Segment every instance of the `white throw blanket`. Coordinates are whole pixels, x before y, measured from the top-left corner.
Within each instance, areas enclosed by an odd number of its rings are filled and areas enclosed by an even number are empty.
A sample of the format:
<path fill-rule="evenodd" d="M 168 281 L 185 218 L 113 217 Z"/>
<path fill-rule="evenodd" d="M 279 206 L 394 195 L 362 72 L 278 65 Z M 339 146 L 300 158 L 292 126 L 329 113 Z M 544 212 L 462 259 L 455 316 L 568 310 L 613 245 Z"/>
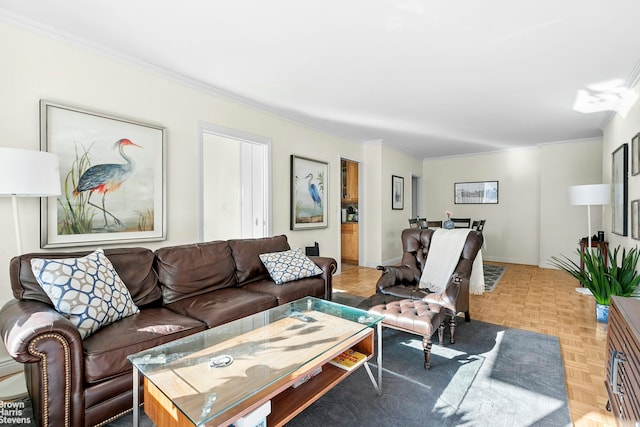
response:
<path fill-rule="evenodd" d="M 432 236 L 429 251 L 420 281 L 420 288 L 429 288 L 432 292 L 439 293 L 443 293 L 457 264 L 463 249 L 467 236 L 473 230 L 467 229 L 455 229 L 451 230 L 441 229 L 436 229 Z M 484 283 L 483 264 L 481 251 L 480 249 L 473 263 L 470 281 L 470 294 L 481 295 L 484 291 Z"/>

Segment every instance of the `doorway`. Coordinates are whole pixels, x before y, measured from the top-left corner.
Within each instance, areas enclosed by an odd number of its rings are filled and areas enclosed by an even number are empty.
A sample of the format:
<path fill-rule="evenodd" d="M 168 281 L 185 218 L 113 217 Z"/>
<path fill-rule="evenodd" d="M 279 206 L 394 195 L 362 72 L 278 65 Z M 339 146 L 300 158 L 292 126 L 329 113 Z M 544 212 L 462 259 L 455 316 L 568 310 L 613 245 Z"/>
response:
<path fill-rule="evenodd" d="M 418 176 L 412 175 L 411 178 L 411 218 L 425 217 L 425 213 L 423 210 L 423 201 L 422 192 L 423 178 Z"/>
<path fill-rule="evenodd" d="M 341 159 L 341 255 L 342 269 L 348 268 L 359 264 L 360 231 L 359 214 L 359 173 L 360 169 L 358 163 L 347 159 Z"/>
<path fill-rule="evenodd" d="M 271 141 L 267 138 L 237 130 L 207 123 L 199 123 L 199 152 L 200 164 L 199 213 L 198 236 L 201 241 L 224 240 L 240 238 L 256 238 L 269 236 L 271 232 L 271 186 L 270 157 Z"/>

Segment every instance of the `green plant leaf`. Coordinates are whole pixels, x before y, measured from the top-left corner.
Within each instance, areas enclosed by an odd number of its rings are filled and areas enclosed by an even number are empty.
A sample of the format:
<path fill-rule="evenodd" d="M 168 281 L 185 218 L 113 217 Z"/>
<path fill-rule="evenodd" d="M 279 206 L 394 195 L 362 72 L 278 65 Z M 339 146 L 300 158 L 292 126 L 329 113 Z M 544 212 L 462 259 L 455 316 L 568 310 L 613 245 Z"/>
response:
<path fill-rule="evenodd" d="M 577 249 L 578 256 L 584 265 L 582 270 L 579 265 L 569 258 L 563 255 L 559 257 L 551 256 L 550 264 L 566 272 L 578 280 L 580 284 L 591 291 L 595 298 L 597 303 L 608 305 L 611 296 L 619 296 L 628 297 L 639 293 L 640 277 L 636 269 L 640 256 L 640 252 L 636 246 L 628 251 L 623 247 L 620 259 L 620 247 L 616 247 L 612 252 L 610 247 L 605 255 L 600 251 L 594 252 L 590 250 L 583 252 Z"/>

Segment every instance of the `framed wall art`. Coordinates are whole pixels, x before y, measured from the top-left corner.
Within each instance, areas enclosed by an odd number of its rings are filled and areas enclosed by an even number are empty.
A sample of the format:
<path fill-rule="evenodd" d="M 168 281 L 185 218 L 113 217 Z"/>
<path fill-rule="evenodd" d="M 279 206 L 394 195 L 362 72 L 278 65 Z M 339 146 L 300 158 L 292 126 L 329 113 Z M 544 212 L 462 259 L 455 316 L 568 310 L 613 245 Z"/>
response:
<path fill-rule="evenodd" d="M 498 204 L 498 181 L 480 181 L 478 182 L 466 182 L 454 183 L 454 204 Z"/>
<path fill-rule="evenodd" d="M 612 153 L 612 207 L 612 232 L 622 236 L 627 236 L 627 217 L 628 195 L 628 144 L 624 143 Z"/>
<path fill-rule="evenodd" d="M 404 210 L 404 178 L 399 176 L 392 175 L 392 210 Z"/>
<path fill-rule="evenodd" d="M 328 163 L 307 158 L 291 155 L 290 220 L 290 230 L 299 230 L 323 228 L 328 227 Z"/>
<path fill-rule="evenodd" d="M 41 199 L 41 248 L 165 240 L 166 236 L 166 208 L 165 169 L 166 135 L 165 128 L 40 100 L 41 150 L 56 154 L 59 160 L 62 194 L 57 198 Z"/>
<path fill-rule="evenodd" d="M 632 160 L 631 158 L 632 168 L 632 175 L 636 175 L 640 174 L 640 156 L 639 141 L 640 133 L 638 133 L 632 137 L 631 143 L 632 145 L 631 154 Z"/>
<path fill-rule="evenodd" d="M 631 237 L 636 240 L 640 240 L 640 220 L 639 222 L 640 214 L 640 200 L 633 200 L 631 203 Z"/>

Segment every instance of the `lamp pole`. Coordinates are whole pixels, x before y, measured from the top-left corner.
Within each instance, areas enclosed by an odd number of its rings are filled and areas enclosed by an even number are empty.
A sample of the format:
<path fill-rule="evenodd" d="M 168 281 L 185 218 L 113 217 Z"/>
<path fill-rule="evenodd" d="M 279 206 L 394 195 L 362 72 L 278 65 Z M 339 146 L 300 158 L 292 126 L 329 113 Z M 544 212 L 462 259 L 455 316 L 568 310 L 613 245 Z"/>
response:
<path fill-rule="evenodd" d="M 587 205 L 588 217 L 588 233 L 587 237 L 588 241 L 588 251 L 591 251 L 591 242 L 592 244 L 591 237 L 591 223 L 590 206 L 592 205 Z"/>
<path fill-rule="evenodd" d="M 17 197 L 14 193 L 11 197 L 12 199 L 12 205 L 14 220 L 14 224 L 16 241 L 17 253 L 18 255 L 22 254 L 21 234 L 20 219 L 18 211 Z"/>

